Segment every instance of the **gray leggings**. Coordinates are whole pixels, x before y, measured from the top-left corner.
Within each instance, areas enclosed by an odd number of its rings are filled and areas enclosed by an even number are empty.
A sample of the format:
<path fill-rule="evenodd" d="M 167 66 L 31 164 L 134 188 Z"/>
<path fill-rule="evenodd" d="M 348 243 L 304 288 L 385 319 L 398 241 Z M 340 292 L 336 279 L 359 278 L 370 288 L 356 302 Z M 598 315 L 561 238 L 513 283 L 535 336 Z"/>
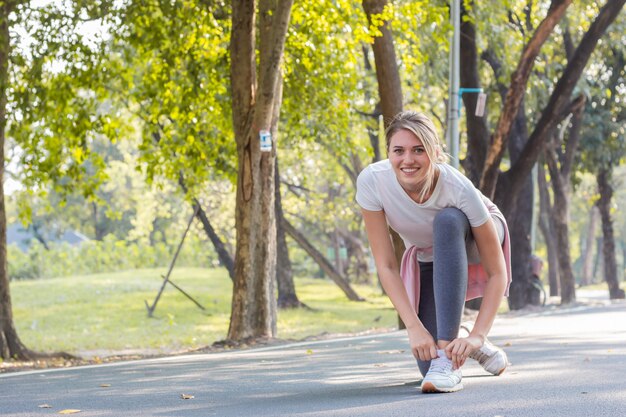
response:
<path fill-rule="evenodd" d="M 463 212 L 456 208 L 445 208 L 439 212 L 435 218 L 433 226 L 433 262 L 420 262 L 420 299 L 418 316 L 425 327 L 431 334 L 436 341 L 441 340 L 452 341 L 457 337 L 462 316 L 468 281 L 468 261 L 466 243 L 471 237 L 471 231 L 469 221 Z M 426 375 L 430 365 L 430 361 L 418 361 L 418 366 L 422 375 Z"/>

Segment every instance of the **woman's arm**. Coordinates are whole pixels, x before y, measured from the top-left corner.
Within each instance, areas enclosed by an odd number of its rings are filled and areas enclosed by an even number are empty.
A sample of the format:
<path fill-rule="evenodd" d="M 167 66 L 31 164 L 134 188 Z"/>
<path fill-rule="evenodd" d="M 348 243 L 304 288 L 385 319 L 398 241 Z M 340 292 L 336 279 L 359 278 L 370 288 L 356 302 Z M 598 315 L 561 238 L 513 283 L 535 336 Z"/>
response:
<path fill-rule="evenodd" d="M 457 339 L 447 346 L 446 350 L 452 358 L 453 364 L 457 367 L 462 366 L 467 356 L 474 350 L 481 347 L 492 325 L 506 288 L 507 278 L 506 267 L 503 252 L 493 220 L 491 218 L 481 226 L 471 228 L 480 256 L 482 265 L 487 274 L 488 278 L 479 313 L 471 333 L 468 338 Z"/>
<path fill-rule="evenodd" d="M 381 284 L 406 327 L 409 337 L 409 341 L 413 355 L 420 360 L 427 361 L 437 357 L 437 348 L 433 338 L 420 321 L 410 302 L 405 288 L 400 278 L 399 267 L 394 252 L 384 212 L 380 211 L 371 211 L 362 209 L 362 213 L 368 238 Z"/>

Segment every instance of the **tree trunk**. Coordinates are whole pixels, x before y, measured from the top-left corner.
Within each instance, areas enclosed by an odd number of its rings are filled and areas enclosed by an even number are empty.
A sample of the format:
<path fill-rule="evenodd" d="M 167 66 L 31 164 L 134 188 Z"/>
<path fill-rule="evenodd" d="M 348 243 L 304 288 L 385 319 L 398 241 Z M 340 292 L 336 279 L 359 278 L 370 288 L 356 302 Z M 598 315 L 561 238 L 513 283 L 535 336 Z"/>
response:
<path fill-rule="evenodd" d="M 570 178 L 574 159 L 580 140 L 580 131 L 585 100 L 582 95 L 569 105 L 572 117 L 568 140 L 565 146 L 565 151 L 562 151 L 566 126 L 570 125 L 570 121 L 567 117 L 562 123 L 563 127 L 554 138 L 553 142 L 548 144 L 545 151 L 546 159 L 550 173 L 554 196 L 554 204 L 551 215 L 552 225 L 555 235 L 557 247 L 559 248 L 558 255 L 561 300 L 562 304 L 568 304 L 575 301 L 575 279 L 572 267 L 570 254 L 569 227 Z M 557 155 L 557 148 L 560 153 Z"/>
<path fill-rule="evenodd" d="M 626 243 L 623 239 L 621 242 L 622 256 L 622 281 L 626 280 L 626 277 L 624 277 L 624 272 L 626 272 Z"/>
<path fill-rule="evenodd" d="M 0 171 L 0 356 L 3 360 L 14 359 L 25 360 L 30 358 L 29 350 L 23 345 L 18 336 L 13 320 L 8 271 L 7 267 L 6 226 L 6 213 L 3 184 L 4 166 L 0 166 Z M 6 99 L 0 97 L 0 100 L 4 100 L 0 114 L 0 145 L 2 148 L 0 151 L 0 156 L 4 158 L 4 127 L 6 118 L 4 112 L 6 103 Z"/>
<path fill-rule="evenodd" d="M 221 238 L 217 234 L 199 201 L 194 196 L 192 199 L 192 207 L 195 213 L 197 209 L 196 217 L 199 219 L 208 237 L 212 243 L 216 252 L 217 252 L 220 263 L 227 269 L 231 281 L 234 281 L 235 274 L 234 273 L 234 261 Z M 182 172 L 179 175 L 178 182 L 185 195 L 188 193 L 188 188 Z"/>
<path fill-rule="evenodd" d="M 345 275 L 345 271 L 343 265 L 340 252 L 341 252 L 341 241 L 340 243 L 341 238 L 338 231 L 336 227 L 329 237 L 332 243 L 333 253 L 334 268 L 338 271 L 341 276 Z"/>
<path fill-rule="evenodd" d="M 284 214 L 282 204 L 278 158 L 276 158 L 275 165 L 275 201 L 276 223 L 277 260 L 276 273 L 276 279 L 278 291 L 277 302 L 277 307 L 281 309 L 307 307 L 298 299 L 295 288 L 292 265 L 290 260 L 288 247 L 286 241 L 285 231 L 283 225 Z M 272 134 L 275 136 L 278 129 L 278 124 L 283 93 L 283 79 L 281 74 L 278 81 L 276 101 L 274 100 Z"/>
<path fill-rule="evenodd" d="M 92 214 L 94 229 L 94 235 L 95 233 L 94 239 L 97 241 L 102 241 L 104 238 L 106 230 L 103 226 L 99 221 L 99 215 L 98 206 L 96 202 L 91 202 L 92 210 Z"/>
<path fill-rule="evenodd" d="M 230 279 L 233 280 L 235 275 L 234 261 L 231 255 L 226 248 L 225 244 L 215 231 L 206 213 L 202 208 L 198 200 L 194 198 L 193 209 L 198 208 L 196 217 L 200 220 L 204 230 L 211 241 L 218 255 L 218 258 L 220 262 L 228 271 Z"/>
<path fill-rule="evenodd" d="M 379 27 L 382 36 L 375 38 L 373 47 L 376 69 L 377 80 L 380 99 L 380 104 L 385 128 L 389 125 L 395 116 L 403 110 L 403 99 L 402 90 L 392 34 L 389 21 L 385 21 L 382 27 Z M 380 14 L 388 3 L 388 0 L 363 0 L 362 5 L 371 26 L 372 23 L 372 15 Z M 403 241 L 399 234 L 393 230 L 389 228 L 395 255 L 398 265 L 402 264 L 400 263 L 406 248 Z M 405 327 L 399 318 L 398 320 L 400 329 Z"/>
<path fill-rule="evenodd" d="M 554 231 L 558 249 L 558 259 L 561 295 L 561 304 L 569 304 L 576 301 L 575 286 L 575 281 L 571 265 L 570 252 L 570 246 L 568 232 L 569 213 L 568 194 L 568 185 L 561 176 L 557 163 L 557 156 L 552 146 L 550 149 L 546 149 L 546 158 L 550 173 L 554 197 L 554 203 L 552 215 Z"/>
<path fill-rule="evenodd" d="M 617 266 L 615 252 L 615 244 L 613 228 L 613 222 L 610 211 L 613 190 L 610 181 L 611 173 L 608 168 L 604 167 L 598 171 L 597 181 L 600 198 L 598 202 L 598 206 L 602 221 L 603 241 L 603 245 L 602 249 L 604 261 L 604 278 L 608 285 L 610 299 L 625 299 L 625 294 L 624 290 L 620 289 L 617 277 Z"/>
<path fill-rule="evenodd" d="M 46 251 L 47 251 L 51 250 L 45 238 L 42 233 L 41 228 L 41 226 L 34 223 L 31 223 L 30 227 L 29 225 L 29 230 L 33 233 L 33 237 L 43 246 Z"/>
<path fill-rule="evenodd" d="M 276 226 L 274 193 L 275 133 L 271 152 L 262 152 L 260 145 L 260 130 L 271 130 L 275 123 L 272 119 L 275 112 L 274 106 L 279 92 L 280 65 L 283 57 L 286 34 L 293 0 L 260 0 L 258 7 L 258 28 L 255 23 L 256 5 L 254 0 L 243 0 L 232 4 L 232 27 L 230 49 L 233 126 L 237 144 L 238 168 L 236 203 L 236 230 L 237 234 L 235 276 L 228 339 L 235 341 L 251 339 L 274 337 L 276 333 L 276 300 L 275 291 L 276 257 Z M 256 46 L 255 32 L 259 32 L 259 77 L 257 86 Z"/>
<path fill-rule="evenodd" d="M 395 115 L 402 111 L 403 106 L 402 91 L 396 56 L 391 29 L 389 21 L 385 21 L 383 25 L 378 28 L 382 35 L 374 38 L 373 48 L 381 107 L 385 126 L 387 126 Z M 388 0 L 363 0 L 362 5 L 371 26 L 372 23 L 372 16 L 383 12 L 384 7 L 388 4 Z"/>
<path fill-rule="evenodd" d="M 511 310 L 520 309 L 529 304 L 536 304 L 539 298 L 533 295 L 537 290 L 532 284 L 531 280 L 532 276 L 532 270 L 530 262 L 532 252 L 532 248 L 530 232 L 532 220 L 533 200 L 533 187 L 532 178 L 529 176 L 525 182 L 524 188 L 519 192 L 525 196 L 519 199 L 519 205 L 507 215 L 507 222 L 511 238 L 511 256 L 512 280 L 508 301 L 509 307 Z"/>
<path fill-rule="evenodd" d="M 287 247 L 284 225 L 284 215 L 280 190 L 280 180 L 278 162 L 276 160 L 275 169 L 275 201 L 277 237 L 277 263 L 276 276 L 278 291 L 277 307 L 281 309 L 307 307 L 298 299 L 293 278 L 293 270 L 289 255 L 288 246 Z"/>
<path fill-rule="evenodd" d="M 465 173 L 475 186 L 478 188 L 487 151 L 489 136 L 489 129 L 487 125 L 487 115 L 480 117 L 475 116 L 476 95 L 463 95 L 462 98 L 466 109 L 467 149 L 467 156 L 462 162 Z M 481 86 L 478 68 L 478 53 L 476 43 L 476 31 L 472 19 L 465 20 L 462 18 L 468 14 L 464 2 L 461 2 L 460 55 L 460 60 L 463 64 L 460 73 L 460 85 L 465 88 L 477 88 Z M 473 1 L 469 3 L 473 7 Z"/>
<path fill-rule="evenodd" d="M 583 254 L 583 258 L 582 285 L 591 285 L 593 278 L 593 264 L 594 256 L 593 258 L 596 229 L 599 213 L 597 206 L 595 205 L 591 207 L 589 214 L 589 221 L 586 232 L 585 241 L 585 246 Z"/>
<path fill-rule="evenodd" d="M 541 48 L 565 13 L 572 0 L 553 0 L 545 18 L 539 25 L 523 51 L 516 69 L 511 76 L 511 81 L 497 125 L 491 139 L 491 143 L 485 161 L 480 183 L 480 187 L 484 194 L 489 197 L 494 196 L 499 173 L 499 166 L 506 149 L 510 131 L 517 115 L 525 92 L 528 79 Z M 520 189 L 530 173 L 530 169 L 519 177 Z"/>
<path fill-rule="evenodd" d="M 5 165 L 3 162 L 0 166 L 0 356 L 3 360 L 14 359 L 26 360 L 30 358 L 30 352 L 21 342 L 14 325 L 12 311 L 7 261 L 7 235 L 6 212 L 4 193 L 4 177 Z M 8 83 L 8 72 L 10 49 L 10 38 L 8 17 L 12 11 L 12 2 L 4 2 L 0 7 L 1 14 L 0 21 L 0 161 L 5 161 L 4 149 L 5 145 L 5 132 L 7 121 L 6 113 L 7 101 L 6 91 Z"/>
<path fill-rule="evenodd" d="M 594 278 L 598 276 L 599 271 L 603 271 L 604 267 L 604 263 L 602 254 L 603 250 L 603 240 L 604 240 L 602 236 L 596 238 L 596 254 L 594 264 L 593 274 Z"/>
<path fill-rule="evenodd" d="M 366 250 L 361 239 L 360 232 L 344 231 L 342 234 L 346 243 L 349 257 L 350 259 L 355 258 L 355 260 L 352 264 L 354 265 L 352 269 L 355 277 L 355 282 L 365 284 L 370 284 L 371 282 L 369 272 L 369 262 Z"/>
<path fill-rule="evenodd" d="M 534 195 L 532 178 L 530 173 L 524 182 L 524 186 L 520 192 L 521 196 L 519 203 L 514 209 L 505 214 L 511 237 L 511 254 L 512 280 L 508 301 L 510 309 L 519 309 L 529 304 L 536 304 L 539 299 L 536 287 L 531 284 L 532 273 L 530 261 L 532 252 L 531 232 Z M 519 109 L 511 129 L 508 144 L 510 158 L 513 162 L 517 159 L 527 140 L 528 134 L 526 122 L 524 99 L 519 104 Z M 501 180 L 504 186 L 499 188 L 494 202 L 500 207 L 508 196 L 502 195 L 501 190 L 507 190 L 506 183 L 509 179 L 505 174 Z"/>
<path fill-rule="evenodd" d="M 558 271 L 558 259 L 557 255 L 558 249 L 552 228 L 552 221 L 550 217 L 553 210 L 551 206 L 545 170 L 543 162 L 538 164 L 538 183 L 540 202 L 540 206 L 539 225 L 546 243 L 548 255 L 548 270 L 549 296 L 558 296 L 560 293 Z"/>
<path fill-rule="evenodd" d="M 383 35 L 374 39 L 373 51 L 375 60 L 377 80 L 380 99 L 380 103 L 385 129 L 394 117 L 403 110 L 403 99 L 399 73 L 391 29 L 389 21 L 385 21 L 382 27 L 378 28 Z M 382 13 L 384 7 L 388 4 L 388 0 L 365 0 L 361 3 L 371 25 L 373 15 Z M 396 232 L 390 229 L 395 254 L 399 265 L 405 250 L 404 242 Z"/>
<path fill-rule="evenodd" d="M 350 301 L 364 301 L 352 288 L 347 280 L 340 275 L 340 274 L 324 256 L 324 255 L 312 246 L 302 233 L 301 233 L 283 217 L 283 226 L 288 235 L 292 237 L 316 262 L 329 277 L 335 282 L 348 298 Z"/>
<path fill-rule="evenodd" d="M 626 0 L 611 0 L 606 3 L 583 37 L 567 66 L 552 92 L 548 104 L 543 110 L 541 116 L 532 133 L 520 157 L 513 165 L 509 171 L 511 179 L 507 190 L 511 197 L 501 209 L 504 213 L 516 204 L 516 197 L 526 177 L 531 171 L 541 152 L 545 143 L 550 139 L 554 129 L 563 118 L 563 114 L 570 104 L 570 96 L 600 38 L 619 14 Z M 485 172 L 498 168 L 499 160 L 494 159 L 495 168 L 491 167 L 486 167 L 482 178 L 486 178 Z"/>
<path fill-rule="evenodd" d="M 534 196 L 532 176 L 528 173 L 525 179 L 523 188 L 519 191 L 521 195 L 520 204 L 508 211 L 502 208 L 504 201 L 510 198 L 506 184 L 510 180 L 506 174 L 499 174 L 499 184 L 494 200 L 505 216 L 510 229 L 511 247 L 512 280 L 508 301 L 510 309 L 519 309 L 528 304 L 537 304 L 540 299 L 537 288 L 533 285 L 530 261 L 532 253 L 531 231 L 533 218 Z M 474 183 L 478 186 L 485 163 L 489 138 L 486 118 L 478 118 L 474 116 L 475 100 L 464 96 L 467 112 L 468 144 L 468 160 L 463 164 L 473 171 L 469 172 Z M 517 105 L 518 111 L 510 125 L 507 141 L 511 161 L 516 161 L 527 141 L 528 135 L 523 96 Z M 477 52 L 464 51 L 462 58 L 464 63 L 461 78 L 466 87 L 478 86 Z M 461 43 L 464 49 L 475 50 L 476 46 L 474 28 L 471 19 L 462 23 Z M 483 53 L 482 57 L 492 68 L 496 80 L 502 79 L 502 66 L 492 49 Z M 507 101 L 511 88 L 500 81 L 495 82 L 503 103 Z"/>

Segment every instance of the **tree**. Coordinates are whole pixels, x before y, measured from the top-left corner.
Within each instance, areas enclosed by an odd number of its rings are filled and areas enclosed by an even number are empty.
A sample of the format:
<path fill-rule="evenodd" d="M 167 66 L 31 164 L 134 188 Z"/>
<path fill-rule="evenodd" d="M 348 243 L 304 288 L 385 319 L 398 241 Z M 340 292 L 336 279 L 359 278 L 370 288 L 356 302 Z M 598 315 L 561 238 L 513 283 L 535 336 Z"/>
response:
<path fill-rule="evenodd" d="M 548 255 L 548 272 L 549 296 L 558 296 L 560 293 L 559 289 L 558 266 L 557 248 L 552 227 L 553 221 L 549 218 L 554 211 L 551 204 L 548 185 L 548 181 L 546 178 L 546 173 L 543 161 L 540 161 L 538 168 L 538 184 L 540 203 L 540 210 L 538 222 L 543 235 Z"/>
<path fill-rule="evenodd" d="M 507 42 L 498 31 L 494 31 L 495 38 L 491 38 L 486 49 L 480 55 L 477 48 L 480 40 L 477 36 L 476 24 L 480 21 L 474 15 L 474 6 L 472 2 L 462 9 L 461 42 L 462 57 L 461 78 L 462 86 L 475 88 L 480 87 L 479 56 L 487 63 L 493 72 L 495 84 L 487 90 L 495 90 L 501 98 L 502 106 L 497 121 L 497 126 L 490 141 L 489 134 L 488 117 L 475 117 L 475 99 L 470 95 L 464 95 L 463 99 L 467 110 L 466 124 L 468 137 L 467 156 L 462 162 L 469 177 L 477 187 L 481 187 L 481 182 L 488 157 L 488 152 L 493 152 L 493 146 L 497 146 L 500 135 L 506 135 L 506 141 L 502 142 L 502 155 L 508 148 L 509 158 L 513 163 L 517 160 L 527 142 L 528 134 L 527 128 L 525 91 L 528 80 L 532 74 L 534 56 L 538 56 L 541 47 L 565 10 L 566 4 L 557 5 L 553 2 L 548 14 L 535 29 L 534 25 L 531 5 L 525 7 L 521 18 L 512 10 L 508 10 L 508 16 L 497 16 L 497 18 L 508 20 L 521 37 L 520 41 L 527 42 L 520 54 L 517 66 L 512 74 L 510 84 L 506 83 L 506 66 L 508 61 L 513 59 L 516 51 L 508 51 L 496 46 Z M 494 197 L 482 187 L 482 191 L 493 199 L 506 216 L 511 238 L 513 280 L 510 291 L 509 304 L 523 306 L 532 300 L 531 294 L 535 289 L 530 282 L 531 273 L 530 268 L 531 243 L 530 235 L 533 201 L 533 187 L 529 172 L 521 181 L 521 186 L 517 192 L 519 204 L 507 211 L 498 195 Z M 469 303 L 473 307 L 477 307 L 478 301 Z M 527 33 L 534 34 L 527 41 Z"/>
<path fill-rule="evenodd" d="M 292 0 L 280 0 L 275 3 L 268 0 L 260 0 L 257 13 L 255 0 L 246 0 L 232 4 L 232 28 L 230 44 L 231 79 L 233 127 L 237 147 L 238 163 L 236 224 L 237 236 L 235 276 L 231 317 L 228 338 L 234 340 L 253 338 L 273 337 L 276 333 L 276 300 L 274 296 L 276 259 L 276 222 L 274 206 L 275 139 L 270 152 L 261 152 L 260 137 L 262 130 L 273 132 L 276 139 L 275 106 L 280 105 L 279 89 L 280 69 L 292 4 Z M 258 51 L 259 57 L 258 69 L 256 62 L 257 47 L 255 34 L 258 29 L 259 35 Z"/>
<path fill-rule="evenodd" d="M 374 54 L 376 72 L 381 112 L 385 127 L 389 125 L 394 116 L 402 111 L 403 105 L 402 90 L 390 22 L 383 14 L 385 8 L 388 4 L 388 0 L 363 0 L 363 6 L 371 26 L 380 31 L 379 36 L 375 36 L 372 47 Z M 405 250 L 405 245 L 399 234 L 390 229 L 391 238 L 399 266 Z"/>
<path fill-rule="evenodd" d="M 617 277 L 617 266 L 615 254 L 615 241 L 613 229 L 613 222 L 610 207 L 613 191 L 611 184 L 611 173 L 608 167 L 604 166 L 599 169 L 597 178 L 600 197 L 598 205 L 602 220 L 603 242 L 603 246 L 602 250 L 604 259 L 604 276 L 609 288 L 609 295 L 610 299 L 625 299 L 625 291 L 619 287 L 619 283 Z"/>
<path fill-rule="evenodd" d="M 597 223 L 599 216 L 599 212 L 597 206 L 593 205 L 589 211 L 589 220 L 585 235 L 585 243 L 583 255 L 583 264 L 581 285 L 591 285 L 593 281 L 593 263 L 594 245 L 596 233 Z"/>
<path fill-rule="evenodd" d="M 296 292 L 293 277 L 293 270 L 287 245 L 285 228 L 282 223 L 285 222 L 280 190 L 278 161 L 276 161 L 275 168 L 275 207 L 277 223 L 277 263 L 276 278 L 278 289 L 278 295 L 277 304 L 278 308 L 293 308 L 306 307 L 298 298 Z"/>
<path fill-rule="evenodd" d="M 340 288 L 351 301 L 364 301 L 351 287 L 348 281 L 344 279 L 339 271 L 317 250 L 309 243 L 302 233 L 298 232 L 296 228 L 289 223 L 286 219 L 283 219 L 282 227 L 284 227 L 287 233 L 318 263 L 322 269 Z"/>
<path fill-rule="evenodd" d="M 572 124 L 566 145 L 562 145 L 566 126 L 569 124 L 569 118 L 565 120 L 560 131 L 546 147 L 545 155 L 553 188 L 554 200 L 551 216 L 551 229 L 554 233 L 556 244 L 559 249 L 557 253 L 559 271 L 561 303 L 566 304 L 575 302 L 575 282 L 570 255 L 569 231 L 568 227 L 569 217 L 570 183 L 573 162 L 580 138 L 580 131 L 582 119 L 582 112 L 585 100 L 583 96 L 582 99 L 576 101 L 572 110 Z"/>
<path fill-rule="evenodd" d="M 624 39 L 623 30 L 614 39 L 610 39 L 601 49 L 600 53 L 603 58 L 596 67 L 596 73 L 590 74 L 588 81 L 594 93 L 586 109 L 585 125 L 582 142 L 584 149 L 581 159 L 587 170 L 596 174 L 599 196 L 597 203 L 602 223 L 602 251 L 604 263 L 604 278 L 609 287 L 610 299 L 624 299 L 624 290 L 619 288 L 612 209 L 613 187 L 612 180 L 614 168 L 622 162 L 626 153 L 626 132 L 622 123 L 626 115 L 626 111 L 621 103 L 624 96 L 620 89 L 626 79 L 626 58 L 622 47 Z"/>
<path fill-rule="evenodd" d="M 51 183 L 59 193 L 68 195 L 77 189 L 86 196 L 93 196 L 94 189 L 103 179 L 101 158 L 89 152 L 89 144 L 93 137 L 104 128 L 105 124 L 94 109 L 98 101 L 92 89 L 92 70 L 97 60 L 95 53 L 74 30 L 79 21 L 92 18 L 94 11 L 79 5 L 74 8 L 59 9 L 54 5 L 31 9 L 28 3 L 17 1 L 5 1 L 0 4 L 0 136 L 1 160 L 4 161 L 4 149 L 8 138 L 18 144 L 22 151 L 18 158 L 22 168 L 20 180 L 27 186 L 35 187 Z M 0 358 L 27 359 L 44 356 L 69 356 L 61 353 L 46 355 L 28 350 L 20 340 L 13 324 L 6 251 L 6 215 L 4 189 L 0 187 Z M 14 26 L 19 22 L 34 39 L 29 52 L 21 45 L 12 43 Z M 49 69 L 52 62 L 64 68 L 58 71 Z M 0 183 L 3 183 L 4 163 L 0 173 Z"/>
<path fill-rule="evenodd" d="M 600 11 L 580 42 L 553 90 L 549 100 L 527 141 L 511 157 L 512 166 L 507 172 L 499 173 L 500 165 L 516 115 L 518 115 L 529 76 L 533 67 L 534 58 L 538 56 L 540 48 L 563 15 L 570 2 L 566 1 L 553 1 L 546 16 L 533 32 L 533 36 L 525 47 L 509 85 L 497 125 L 490 142 L 485 138 L 480 139 L 489 143 L 480 182 L 480 189 L 488 196 L 492 196 L 511 224 L 511 215 L 517 208 L 522 189 L 527 186 L 530 173 L 545 143 L 569 107 L 571 93 L 599 39 L 618 14 L 625 3 L 621 0 L 608 2 Z M 529 274 L 524 272 L 528 269 L 529 245 L 525 245 L 521 250 L 514 250 L 520 257 L 520 268 L 513 267 L 523 272 L 522 279 L 515 278 L 511 288 L 510 308 L 520 308 L 528 303 L 527 294 Z M 471 156 L 480 161 L 480 154 Z M 479 162 L 470 166 L 480 166 Z M 479 145 L 473 149 L 482 149 Z"/>
<path fill-rule="evenodd" d="M 19 337 L 13 322 L 12 308 L 7 267 L 7 255 L 6 238 L 7 234 L 6 223 L 6 214 L 4 192 L 4 162 L 0 168 L 0 358 L 5 359 L 13 358 L 20 359 L 28 359 L 32 353 L 24 346 Z M 5 157 L 4 152 L 5 147 L 7 118 L 6 114 L 7 106 L 7 90 L 9 82 L 10 32 L 10 16 L 15 9 L 16 3 L 6 1 L 1 4 L 0 17 L 0 161 L 4 161 Z"/>
<path fill-rule="evenodd" d="M 541 115 L 519 157 L 510 169 L 504 174 L 508 179 L 501 189 L 502 195 L 498 200 L 502 200 L 503 212 L 508 212 L 516 203 L 516 196 L 525 178 L 529 174 L 541 151 L 544 144 L 548 140 L 570 104 L 570 97 L 573 90 L 600 39 L 617 16 L 623 7 L 626 0 L 609 0 L 601 9 L 576 48 L 571 58 L 555 86 L 548 103 L 543 109 Z M 495 178 L 487 179 L 493 175 L 490 159 L 488 158 L 480 184 L 495 184 Z M 500 152 L 494 148 L 492 152 L 494 164 L 502 158 L 494 158 Z M 505 194 L 514 197 L 505 199 Z M 492 187 L 488 185 L 487 191 Z"/>
<path fill-rule="evenodd" d="M 285 222 L 294 227 L 285 229 L 294 242 L 312 258 L 321 270 L 343 290 L 350 299 L 360 299 L 350 285 L 348 278 L 351 272 L 363 270 L 363 254 L 355 243 L 362 233 L 353 209 L 352 181 L 363 153 L 355 109 L 360 109 L 363 105 L 360 101 L 361 77 L 358 59 L 358 46 L 362 39 L 365 20 L 352 0 L 324 1 L 294 3 L 285 53 L 285 92 L 281 115 L 281 132 L 279 152 L 282 167 L 280 180 L 284 191 L 281 197 L 285 221 L 277 224 L 279 232 Z M 340 265 L 330 263 L 318 247 L 347 245 L 348 259 L 342 259 Z"/>
<path fill-rule="evenodd" d="M 564 117 L 559 130 L 553 134 L 552 140 L 547 142 L 544 152 L 544 157 L 550 173 L 554 199 L 554 204 L 550 204 L 547 196 L 543 194 L 544 202 L 544 207 L 548 212 L 548 225 L 544 226 L 545 236 L 551 251 L 552 261 L 557 260 L 556 264 L 551 265 L 552 273 L 550 278 L 555 279 L 554 273 L 558 264 L 559 290 L 562 303 L 566 304 L 575 301 L 575 281 L 570 254 L 570 245 L 569 232 L 571 188 L 571 183 L 574 159 L 578 150 L 585 97 L 580 95 L 577 99 L 573 100 Z M 568 60 L 573 56 L 573 44 L 567 23 L 564 29 L 564 43 L 566 56 Z M 551 282 L 551 293 L 558 287 Z M 544 169 L 541 169 L 542 181 L 545 181 Z M 565 141 L 565 132 L 570 133 Z M 545 194 L 544 189 L 539 192 Z"/>
<path fill-rule="evenodd" d="M 572 0 L 553 0 L 550 5 L 546 17 L 535 30 L 532 37 L 524 47 L 516 68 L 511 76 L 511 80 L 497 124 L 491 139 L 491 143 L 486 156 L 480 183 L 481 190 L 489 197 L 494 197 L 500 162 L 506 150 L 506 144 L 513 124 L 523 98 L 527 83 L 533 67 L 535 59 L 539 53 L 541 48 L 565 13 Z"/>
<path fill-rule="evenodd" d="M 229 7 L 224 3 L 172 2 L 153 0 L 144 2 L 130 2 L 111 9 L 106 22 L 117 28 L 106 48 L 107 70 L 101 78 L 101 88 L 107 92 L 111 105 L 110 113 L 123 111 L 132 115 L 142 132 L 142 141 L 139 147 L 144 175 L 149 184 L 156 184 L 159 188 L 165 182 L 177 183 L 194 210 L 208 238 L 212 243 L 222 265 L 228 270 L 230 277 L 234 278 L 234 260 L 228 249 L 224 230 L 218 230 L 214 217 L 207 210 L 204 190 L 211 181 L 235 180 L 235 147 L 232 140 L 231 103 L 228 91 L 228 41 L 224 34 L 230 30 Z"/>
<path fill-rule="evenodd" d="M 119 10 L 114 20 L 124 29 L 117 32 L 111 51 L 111 69 L 106 84 L 115 100 L 122 103 L 141 120 L 144 131 L 144 140 L 141 147 L 142 159 L 147 165 L 148 180 L 164 177 L 178 181 L 190 201 L 198 201 L 208 183 L 223 178 L 235 179 L 235 142 L 230 139 L 233 134 L 231 115 L 232 109 L 228 83 L 228 46 L 223 35 L 230 33 L 230 5 L 213 4 L 149 1 L 145 2 L 133 2 Z M 331 120 L 337 124 L 336 119 L 328 116 L 328 103 L 316 109 L 317 101 L 308 99 L 307 94 L 316 95 L 321 89 L 308 87 L 320 75 L 344 79 L 349 78 L 337 71 L 316 71 L 321 65 L 338 64 L 326 56 L 319 60 L 320 65 L 310 66 L 312 60 L 306 53 L 310 51 L 327 51 L 317 41 L 329 39 L 328 33 L 316 25 L 316 17 L 334 22 L 333 13 L 343 10 L 339 5 L 332 12 L 317 3 L 298 4 L 294 12 L 298 23 L 297 31 L 291 28 L 284 72 L 285 86 L 294 105 L 289 112 L 283 112 L 281 124 L 286 133 L 281 136 L 281 148 L 286 149 L 296 125 L 302 124 L 303 117 L 290 117 L 290 114 L 300 115 L 304 101 L 315 115 L 327 114 L 323 121 Z M 205 213 L 201 209 L 198 215 L 220 258 L 222 265 L 232 265 L 232 257 L 225 251 L 215 230 L 220 225 L 212 225 Z M 284 286 L 279 286 L 279 297 L 284 297 L 283 290 L 294 287 L 291 276 L 284 274 L 279 276 Z M 326 89 L 334 91 L 325 95 L 334 99 L 341 98 L 344 90 L 337 92 L 337 82 L 326 83 Z M 307 132 L 306 140 L 316 140 L 315 132 Z M 280 251 L 280 261 L 287 260 L 288 252 Z M 323 80 L 317 80 L 316 85 L 324 87 Z M 179 33 L 179 37 L 170 37 L 171 32 Z M 313 42 L 318 48 L 310 48 Z M 292 135 L 300 138 L 299 132 Z"/>

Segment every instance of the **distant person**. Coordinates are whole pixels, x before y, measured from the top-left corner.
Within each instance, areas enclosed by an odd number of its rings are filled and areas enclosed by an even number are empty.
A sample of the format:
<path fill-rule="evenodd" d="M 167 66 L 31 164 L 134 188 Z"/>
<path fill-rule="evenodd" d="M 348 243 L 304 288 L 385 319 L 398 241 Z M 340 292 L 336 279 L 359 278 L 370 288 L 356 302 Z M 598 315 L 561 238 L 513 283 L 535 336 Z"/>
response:
<path fill-rule="evenodd" d="M 421 386 L 422 392 L 454 392 L 463 388 L 461 368 L 468 357 L 476 359 L 489 373 L 500 375 L 507 366 L 507 357 L 503 351 L 488 342 L 487 338 L 503 296 L 508 294 L 510 279 L 510 248 L 506 221 L 496 206 L 488 199 L 460 172 L 447 164 L 447 156 L 442 150 L 433 122 L 422 113 L 403 111 L 395 117 L 385 131 L 388 159 L 371 164 L 360 173 L 357 182 L 356 200 L 361 207 L 366 230 L 381 283 L 407 329 L 411 350 L 424 377 Z M 483 301 L 474 325 L 466 327 L 467 337 L 459 337 L 464 301 L 483 296 Z M 395 257 L 388 226 L 392 228 L 402 237 L 407 248 L 399 268 Z"/>

